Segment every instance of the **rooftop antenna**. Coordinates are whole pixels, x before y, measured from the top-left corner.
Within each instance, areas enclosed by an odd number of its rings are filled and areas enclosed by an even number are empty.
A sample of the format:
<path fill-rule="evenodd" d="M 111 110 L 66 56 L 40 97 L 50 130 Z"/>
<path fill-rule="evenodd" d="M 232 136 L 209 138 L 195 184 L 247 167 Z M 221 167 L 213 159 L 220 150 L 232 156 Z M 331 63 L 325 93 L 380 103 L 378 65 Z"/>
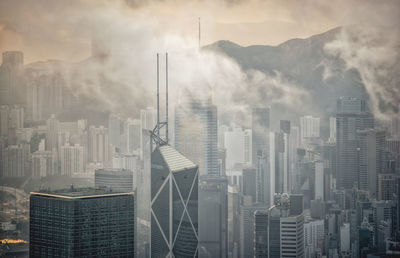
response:
<path fill-rule="evenodd" d="M 168 144 L 168 137 L 169 139 L 168 133 L 169 135 L 168 128 L 168 52 L 166 52 L 166 123 L 165 121 L 166 125 L 166 141 Z"/>
<path fill-rule="evenodd" d="M 199 16 L 198 21 L 198 46 L 200 50 L 201 44 L 201 19 Z"/>
<path fill-rule="evenodd" d="M 159 112 L 160 114 L 159 105 L 159 53 L 157 53 L 157 124 L 156 133 L 159 138 L 160 136 L 160 119 Z"/>

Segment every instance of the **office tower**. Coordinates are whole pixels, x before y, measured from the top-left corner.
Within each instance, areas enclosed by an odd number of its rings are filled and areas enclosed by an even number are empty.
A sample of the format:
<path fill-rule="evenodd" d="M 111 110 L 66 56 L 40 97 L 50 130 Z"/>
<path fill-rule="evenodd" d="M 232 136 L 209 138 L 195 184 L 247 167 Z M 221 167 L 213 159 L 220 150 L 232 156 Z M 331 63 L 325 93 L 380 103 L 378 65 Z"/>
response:
<path fill-rule="evenodd" d="M 134 251 L 134 226 L 135 218 L 133 193 L 122 193 L 108 192 L 104 189 L 93 189 L 87 188 L 78 189 L 72 188 L 50 192 L 32 192 L 30 196 L 30 257 L 111 257 L 133 257 Z"/>
<path fill-rule="evenodd" d="M 283 144 L 283 150 L 281 160 L 281 170 L 283 182 L 283 192 L 291 192 L 293 188 L 293 183 L 292 183 L 294 179 L 292 175 L 292 173 L 290 165 L 291 157 L 290 152 L 291 148 L 290 137 L 290 131 L 291 127 L 290 125 L 290 121 L 286 120 L 280 120 L 280 132 L 282 136 Z"/>
<path fill-rule="evenodd" d="M 394 200 L 399 197 L 396 197 L 396 174 L 391 174 L 381 173 L 383 174 L 378 174 L 378 190 L 377 188 L 378 194 L 377 199 L 380 200 Z"/>
<path fill-rule="evenodd" d="M 250 202 L 246 203 L 246 201 L 240 208 L 240 253 L 239 257 L 245 258 L 248 257 L 254 257 L 254 236 L 255 232 L 254 213 L 257 211 L 265 211 L 269 210 L 264 206 L 258 204 L 254 205 Z"/>
<path fill-rule="evenodd" d="M 2 150 L 2 165 L 3 177 L 22 177 L 28 174 L 27 170 L 27 166 L 28 154 L 25 147 L 30 147 L 25 145 L 10 145 Z"/>
<path fill-rule="evenodd" d="M 252 111 L 252 164 L 254 167 L 258 167 L 258 158 L 257 153 L 260 151 L 264 152 L 263 156 L 268 157 L 269 155 L 269 143 L 270 121 L 270 108 L 253 108 Z"/>
<path fill-rule="evenodd" d="M 16 133 L 18 130 L 24 127 L 24 110 L 22 106 L 18 105 L 4 105 L 0 106 L 0 137 L 7 137 L 10 144 L 14 141 L 15 141 Z"/>
<path fill-rule="evenodd" d="M 75 173 L 80 173 L 84 172 L 85 167 L 83 155 L 83 147 L 78 144 L 76 144 L 73 146 L 67 144 L 63 146 L 62 145 L 60 155 L 61 171 L 61 175 L 71 176 Z"/>
<path fill-rule="evenodd" d="M 304 117 L 300 117 L 300 128 L 301 140 L 302 144 L 306 143 L 308 139 L 313 138 L 318 138 L 320 135 L 320 118 L 316 117 L 308 116 L 302 116 Z"/>
<path fill-rule="evenodd" d="M 250 129 L 245 129 L 244 132 L 244 160 L 245 164 L 249 166 L 250 165 L 252 164 L 252 130 Z"/>
<path fill-rule="evenodd" d="M 329 142 L 336 142 L 336 117 L 329 117 L 329 127 L 330 129 Z"/>
<path fill-rule="evenodd" d="M 228 212 L 227 216 L 228 222 L 228 257 L 238 257 L 239 253 L 240 231 L 240 196 L 237 185 L 228 185 Z"/>
<path fill-rule="evenodd" d="M 151 107 L 147 107 L 146 109 L 142 109 L 140 112 L 140 118 L 141 126 L 141 130 L 153 130 L 156 124 L 156 111 L 155 109 Z"/>
<path fill-rule="evenodd" d="M 121 169 L 125 169 L 133 171 L 136 171 L 140 164 L 139 161 L 139 157 L 135 155 L 129 154 L 114 153 L 112 160 L 112 168 Z"/>
<path fill-rule="evenodd" d="M 8 127 L 9 119 L 9 106 L 7 105 L 1 105 L 0 108 L 0 137 L 8 137 Z"/>
<path fill-rule="evenodd" d="M 57 149 L 58 145 L 57 143 L 58 141 L 59 124 L 60 124 L 59 120 L 56 118 L 54 114 L 46 121 L 46 150 L 48 150 L 52 151 L 53 149 Z"/>
<path fill-rule="evenodd" d="M 395 165 L 394 168 L 396 171 L 400 170 L 400 139 L 396 140 L 397 139 L 387 139 L 386 142 L 386 147 L 385 147 L 388 153 L 388 158 L 391 160 L 393 160 Z"/>
<path fill-rule="evenodd" d="M 198 173 L 199 171 L 198 166 L 170 146 L 169 145 L 158 146 L 151 154 L 151 248 L 150 246 L 151 257 L 194 257 L 198 252 Z"/>
<path fill-rule="evenodd" d="M 238 127 L 234 128 L 230 131 L 225 132 L 224 145 L 224 149 L 225 147 L 227 155 L 226 160 L 226 165 L 228 170 L 229 170 L 235 167 L 235 165 L 240 164 L 244 164 L 245 152 L 245 144 L 244 140 L 245 140 L 244 136 L 245 136 L 243 131 L 241 127 Z"/>
<path fill-rule="evenodd" d="M 373 129 L 368 129 L 364 130 L 357 130 L 358 147 L 357 152 L 358 150 L 358 181 L 360 190 L 369 191 L 370 197 L 377 198 L 377 182 L 378 174 L 383 172 L 385 163 L 384 159 L 385 137 L 385 132 L 378 132 Z"/>
<path fill-rule="evenodd" d="M 374 119 L 370 113 L 338 113 L 336 117 L 337 133 L 337 137 L 336 141 L 337 147 L 337 189 L 343 188 L 346 189 L 351 189 L 358 180 L 358 160 L 357 144 L 357 130 L 373 128 L 374 124 Z"/>
<path fill-rule="evenodd" d="M 132 119 L 128 118 L 125 122 L 124 124 L 124 128 L 125 142 L 124 141 L 125 148 L 127 153 L 139 155 L 140 154 L 141 142 L 141 127 L 140 120 L 136 119 Z"/>
<path fill-rule="evenodd" d="M 120 149 L 121 145 L 121 121 L 119 117 L 115 114 L 110 114 L 109 116 L 108 123 L 109 143 L 111 144 L 118 149 Z"/>
<path fill-rule="evenodd" d="M 343 96 L 337 99 L 337 113 L 357 113 L 366 112 L 366 105 L 365 100 L 360 99 L 352 97 Z"/>
<path fill-rule="evenodd" d="M 37 178 L 53 175 L 54 171 L 54 167 L 53 166 L 56 158 L 51 151 L 39 150 L 32 154 L 32 177 Z"/>
<path fill-rule="evenodd" d="M 257 203 L 264 204 L 269 207 L 270 205 L 271 190 L 269 186 L 271 185 L 271 179 L 269 174 L 267 157 L 265 155 L 266 152 L 262 151 L 263 150 L 258 150 L 256 154 L 257 156 L 258 163 L 256 169 L 256 198 L 255 202 Z"/>
<path fill-rule="evenodd" d="M 199 166 L 200 175 L 218 175 L 218 145 L 217 141 L 218 136 L 217 127 L 217 107 L 209 103 L 202 103 L 194 100 L 185 106 L 181 105 L 177 106 L 175 112 L 175 148 Z"/>
<path fill-rule="evenodd" d="M 218 128 L 218 148 L 224 148 L 225 144 L 225 133 L 229 131 L 229 126 L 221 124 L 220 124 Z"/>
<path fill-rule="evenodd" d="M 324 166 L 323 162 L 315 162 L 315 185 L 314 198 L 315 200 L 319 199 L 324 200 L 324 178 L 325 180 L 324 173 Z"/>
<path fill-rule="evenodd" d="M 254 238 L 254 257 L 259 258 L 267 258 L 268 256 L 269 251 L 268 249 L 269 245 L 268 232 L 268 228 L 269 220 L 268 211 L 255 211 L 254 216 L 254 231 L 255 229 Z"/>
<path fill-rule="evenodd" d="M 201 176 L 199 183 L 199 199 L 201 200 L 199 203 L 199 235 L 199 257 L 227 257 L 228 253 L 228 213 L 227 187 L 228 183 L 226 177 L 210 175 L 208 176 Z"/>
<path fill-rule="evenodd" d="M 317 220 L 312 220 L 312 219 L 304 222 L 304 239 L 305 253 L 305 257 L 314 257 L 318 254 L 317 253 L 324 249 L 325 224 L 323 219 Z"/>
<path fill-rule="evenodd" d="M 104 126 L 97 127 L 91 126 L 89 127 L 88 140 L 88 161 L 90 162 L 107 164 L 109 162 L 110 158 L 109 153 L 110 151 L 108 133 L 108 129 L 103 127 Z"/>
<path fill-rule="evenodd" d="M 399 139 L 400 137 L 400 118 L 398 117 L 392 117 L 390 125 L 390 136 L 393 138 Z"/>
<path fill-rule="evenodd" d="M 244 195 L 251 196 L 252 198 L 252 202 L 256 202 L 256 194 L 257 189 L 255 186 L 257 183 L 257 170 L 254 168 L 244 168 L 242 171 L 242 178 L 241 193 Z"/>
<path fill-rule="evenodd" d="M 304 230 L 303 232 L 304 217 L 302 212 L 299 214 L 292 214 L 286 215 L 287 211 L 282 210 L 287 209 L 286 204 L 280 204 L 284 207 L 281 208 L 280 229 L 280 251 L 281 257 L 304 257 Z M 284 202 L 287 197 L 282 196 L 281 203 Z"/>
<path fill-rule="evenodd" d="M 133 182 L 137 179 L 133 177 L 134 173 L 130 170 L 122 169 L 97 169 L 94 176 L 95 186 L 97 188 L 104 187 L 113 191 L 120 192 L 133 192 L 136 188 L 136 184 Z"/>
<path fill-rule="evenodd" d="M 344 223 L 344 224 L 340 226 L 340 250 L 343 255 L 350 252 L 350 243 L 351 245 L 350 236 L 350 224 L 348 223 Z"/>
<path fill-rule="evenodd" d="M 268 227 L 269 233 L 268 245 L 269 253 L 269 257 L 281 257 L 281 253 L 280 249 L 281 249 L 280 225 L 281 211 L 280 213 L 279 205 L 273 205 L 269 210 L 269 223 Z"/>
<path fill-rule="evenodd" d="M 218 149 L 218 166 L 219 164 L 218 174 L 221 176 L 226 176 L 226 149 Z"/>
<path fill-rule="evenodd" d="M 26 92 L 24 78 L 23 53 L 16 51 L 8 51 L 2 53 L 2 63 L 0 67 L 0 105 L 9 104 L 25 104 Z"/>
<path fill-rule="evenodd" d="M 368 221 L 366 217 L 364 217 L 363 221 L 360 226 L 358 230 L 358 247 L 357 245 L 358 253 L 358 257 L 366 257 L 368 253 L 372 252 L 374 243 L 373 242 L 373 235 L 374 235 L 372 226 L 368 223 Z"/>
<path fill-rule="evenodd" d="M 285 157 L 285 141 L 284 134 L 281 132 L 276 132 L 273 137 L 274 157 L 274 158 L 270 161 L 274 163 L 274 171 L 271 170 L 274 176 L 275 181 L 273 182 L 274 184 L 275 193 L 284 193 L 284 171 L 285 173 L 284 167 L 285 169 L 284 164 L 286 160 Z M 272 143 L 272 137 L 271 139 L 271 145 Z"/>

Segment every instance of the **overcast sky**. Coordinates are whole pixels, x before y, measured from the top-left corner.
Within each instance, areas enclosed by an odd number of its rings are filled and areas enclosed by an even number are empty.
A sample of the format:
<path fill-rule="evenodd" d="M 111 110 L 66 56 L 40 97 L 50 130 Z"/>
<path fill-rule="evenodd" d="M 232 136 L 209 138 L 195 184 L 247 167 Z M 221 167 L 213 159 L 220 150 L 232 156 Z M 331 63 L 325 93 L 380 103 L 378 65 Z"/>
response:
<path fill-rule="evenodd" d="M 188 48 L 192 44 L 196 44 L 198 35 L 198 16 L 202 21 L 202 44 L 209 44 L 218 40 L 229 40 L 241 45 L 275 45 L 292 38 L 302 38 L 327 31 L 338 26 L 353 24 L 385 26 L 398 26 L 400 22 L 400 1 L 392 0 L 385 1 L 363 0 L 304 1 L 284 0 L 152 0 L 127 0 L 123 1 L 99 0 L 76 0 L 72 1 L 50 0 L 28 0 L 24 1 L 8 0 L 0 0 L 0 51 L 13 50 L 22 50 L 25 54 L 25 62 L 50 59 L 61 59 L 71 61 L 78 61 L 90 55 L 90 45 L 93 28 L 104 22 L 102 26 L 107 28 L 106 21 L 123 18 L 123 26 L 142 26 L 148 29 L 147 33 L 152 34 L 156 37 L 166 35 L 183 38 L 188 42 Z"/>

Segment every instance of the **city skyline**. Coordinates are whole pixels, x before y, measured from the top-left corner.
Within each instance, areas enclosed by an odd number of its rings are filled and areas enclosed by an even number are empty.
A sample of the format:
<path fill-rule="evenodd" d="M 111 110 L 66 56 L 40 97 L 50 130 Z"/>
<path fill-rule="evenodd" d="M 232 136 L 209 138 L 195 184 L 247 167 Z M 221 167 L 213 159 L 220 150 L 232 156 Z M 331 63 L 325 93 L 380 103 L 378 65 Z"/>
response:
<path fill-rule="evenodd" d="M 395 1 L 334 0 L 330 3 L 261 0 L 129 0 L 107 1 L 79 0 L 69 4 L 47 0 L 16 2 L 4 0 L 0 7 L 0 256 L 119 257 L 183 257 L 264 258 L 268 257 L 333 258 L 394 257 L 400 256 L 400 69 L 400 4 Z"/>

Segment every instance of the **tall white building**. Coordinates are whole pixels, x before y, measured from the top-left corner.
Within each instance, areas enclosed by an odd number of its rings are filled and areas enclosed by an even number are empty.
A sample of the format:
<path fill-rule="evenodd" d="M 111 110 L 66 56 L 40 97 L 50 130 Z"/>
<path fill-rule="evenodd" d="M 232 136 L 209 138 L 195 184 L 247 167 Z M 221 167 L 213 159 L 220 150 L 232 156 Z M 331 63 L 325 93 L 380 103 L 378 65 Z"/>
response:
<path fill-rule="evenodd" d="M 329 142 L 336 142 L 336 117 L 330 117 L 329 119 L 330 133 Z"/>
<path fill-rule="evenodd" d="M 119 117 L 115 114 L 110 114 L 108 122 L 108 126 L 109 140 L 110 144 L 117 148 L 120 148 L 121 138 L 121 121 Z"/>
<path fill-rule="evenodd" d="M 234 128 L 230 131 L 225 132 L 224 143 L 224 147 L 226 150 L 226 168 L 228 169 L 232 169 L 235 165 L 236 164 L 243 164 L 245 159 L 245 135 L 241 127 L 237 127 L 235 128 Z"/>
<path fill-rule="evenodd" d="M 65 175 L 70 176 L 75 173 L 80 173 L 84 172 L 83 147 L 77 144 L 76 143 L 73 147 L 66 143 L 66 145 L 61 147 L 61 175 Z"/>
<path fill-rule="evenodd" d="M 315 200 L 319 199 L 324 200 L 324 166 L 323 162 L 315 162 Z"/>
<path fill-rule="evenodd" d="M 307 138 L 316 138 L 320 136 L 320 118 L 316 117 L 308 116 L 302 116 L 304 117 L 300 117 L 300 126 L 301 140 L 303 144 L 304 144 Z"/>
<path fill-rule="evenodd" d="M 54 175 L 54 156 L 52 152 L 43 150 L 38 150 L 32 154 L 32 177 L 38 178 L 47 176 Z"/>
<path fill-rule="evenodd" d="M 1 155 L 2 153 L 2 165 L 3 177 L 21 177 L 25 176 L 25 168 L 27 157 L 27 152 L 22 145 L 9 145 L 8 147 L 3 149 Z"/>
<path fill-rule="evenodd" d="M 124 126 L 124 141 L 123 146 L 121 146 L 122 150 L 126 150 L 127 153 L 139 155 L 140 154 L 141 142 L 141 123 L 139 119 L 133 119 L 129 118 L 125 121 Z"/>
<path fill-rule="evenodd" d="M 46 124 L 47 128 L 46 137 L 46 149 L 52 151 L 53 149 L 57 149 L 58 135 L 60 124 L 59 120 L 56 118 L 54 114 L 47 120 Z"/>
<path fill-rule="evenodd" d="M 244 132 L 244 160 L 245 164 L 251 165 L 252 161 L 252 130 L 250 129 L 245 129 Z"/>
<path fill-rule="evenodd" d="M 306 221 L 304 224 L 304 239 L 305 253 L 305 257 L 308 258 L 316 257 L 315 255 L 319 247 L 321 249 L 323 248 L 324 234 L 324 220 L 309 220 L 311 221 Z"/>
<path fill-rule="evenodd" d="M 90 126 L 89 128 L 88 143 L 88 161 L 90 162 L 107 164 L 110 160 L 110 150 L 108 134 L 108 129 L 102 126 L 98 127 Z"/>

